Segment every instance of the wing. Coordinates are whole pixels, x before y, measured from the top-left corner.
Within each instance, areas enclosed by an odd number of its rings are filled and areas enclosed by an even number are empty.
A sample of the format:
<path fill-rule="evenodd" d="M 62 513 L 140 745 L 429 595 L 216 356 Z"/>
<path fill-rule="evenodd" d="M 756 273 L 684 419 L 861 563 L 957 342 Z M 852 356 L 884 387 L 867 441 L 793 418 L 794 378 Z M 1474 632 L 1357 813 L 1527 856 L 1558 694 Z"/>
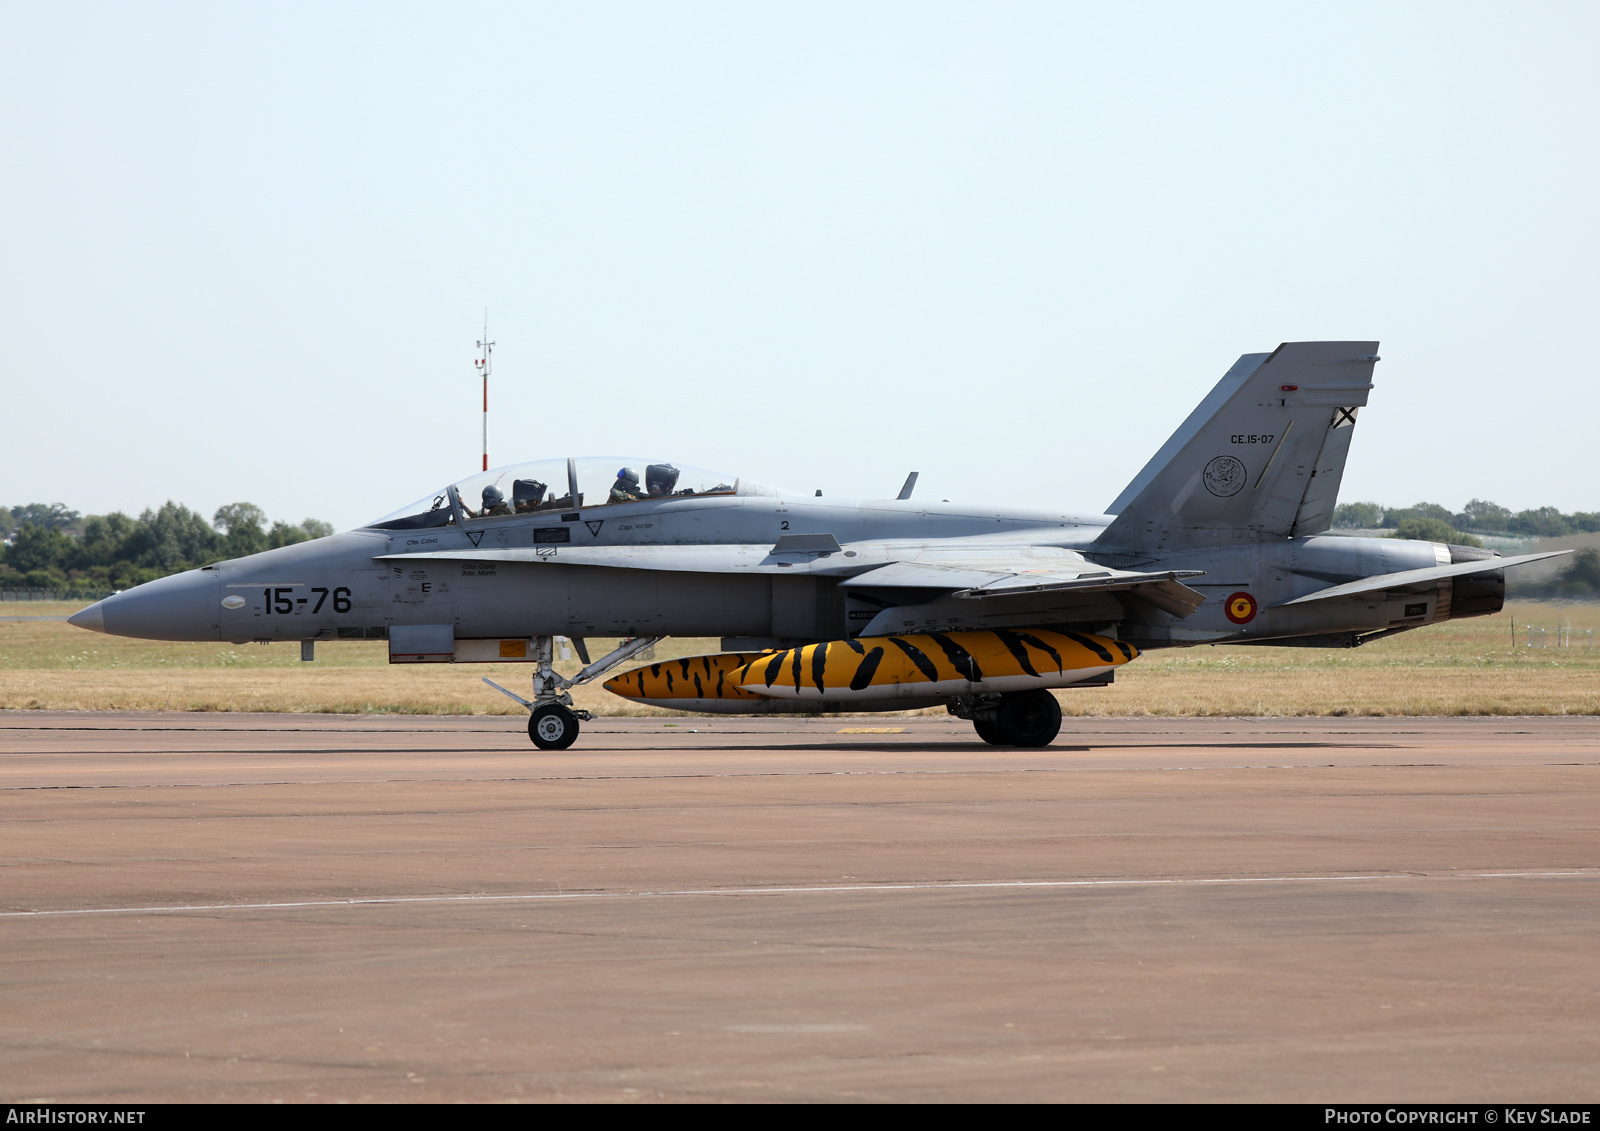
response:
<path fill-rule="evenodd" d="M 695 572 L 753 571 L 776 573 L 787 558 L 778 556 L 767 546 L 742 544 L 616 546 L 575 546 L 555 545 L 481 547 L 462 546 L 453 548 L 375 555 L 376 560 L 439 560 L 578 565 L 619 568 Z"/>
<path fill-rule="evenodd" d="M 1183 578 L 1201 576 L 1203 571 L 1171 571 L 1147 573 L 1111 569 L 1080 561 L 1080 568 L 1040 568 L 1038 561 L 1029 558 L 1006 563 L 988 555 L 970 564 L 945 561 L 938 564 L 903 561 L 889 564 L 845 580 L 840 587 L 849 590 L 925 589 L 945 593 L 954 600 L 1007 604 L 1019 599 L 1064 598 L 1098 593 L 1129 592 L 1175 616 L 1188 617 L 1206 601 L 1204 595 L 1180 583 Z"/>
<path fill-rule="evenodd" d="M 613 546 L 534 545 L 489 547 L 452 542 L 444 546 L 377 556 L 380 560 L 491 561 L 709 573 L 807 574 L 836 578 L 849 606 L 853 627 L 869 633 L 900 631 L 908 624 L 979 628 L 1117 621 L 1125 615 L 1121 600 L 1141 601 L 1180 618 L 1190 616 L 1206 599 L 1181 581 L 1202 571 L 1131 572 L 1090 563 L 1073 551 L 1060 548 L 982 543 L 857 543 L 844 552 L 832 535 L 788 536 L 772 546 L 754 544 Z"/>

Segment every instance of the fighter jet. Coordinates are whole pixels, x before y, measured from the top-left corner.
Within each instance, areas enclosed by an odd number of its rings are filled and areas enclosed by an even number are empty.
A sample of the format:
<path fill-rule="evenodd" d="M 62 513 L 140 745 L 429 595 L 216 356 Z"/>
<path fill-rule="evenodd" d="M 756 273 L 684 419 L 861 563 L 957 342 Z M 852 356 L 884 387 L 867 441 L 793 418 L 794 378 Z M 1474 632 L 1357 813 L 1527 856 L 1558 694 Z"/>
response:
<path fill-rule="evenodd" d="M 720 653 L 648 664 L 609 678 L 606 689 L 637 702 L 697 712 L 868 711 L 944 706 L 993 745 L 1043 746 L 1058 736 L 1062 716 L 1053 689 L 1102 687 L 1146 649 L 1215 644 L 1351 647 L 1442 620 L 1491 614 L 1503 607 L 1505 568 L 1552 555 L 1499 556 L 1491 551 L 1431 542 L 1327 536 L 1358 413 L 1367 403 L 1378 353 L 1376 342 L 1305 342 L 1241 357 L 1103 514 L 913 501 L 914 472 L 894 500 L 845 500 L 792 493 L 740 477 L 644 457 L 555 458 L 475 473 L 354 530 L 173 575 L 109 597 L 70 618 L 78 627 L 146 639 L 237 642 L 299 640 L 307 660 L 318 641 L 386 639 L 391 663 L 526 662 L 532 669 L 531 699 L 493 684 L 528 709 L 530 739 L 543 750 L 570 747 L 589 714 L 572 706 L 571 687 L 603 676 L 664 636 L 720 637 Z M 571 638 L 585 667 L 564 678 L 553 665 L 557 636 Z M 586 638 L 623 637 L 625 644 L 591 663 Z"/>

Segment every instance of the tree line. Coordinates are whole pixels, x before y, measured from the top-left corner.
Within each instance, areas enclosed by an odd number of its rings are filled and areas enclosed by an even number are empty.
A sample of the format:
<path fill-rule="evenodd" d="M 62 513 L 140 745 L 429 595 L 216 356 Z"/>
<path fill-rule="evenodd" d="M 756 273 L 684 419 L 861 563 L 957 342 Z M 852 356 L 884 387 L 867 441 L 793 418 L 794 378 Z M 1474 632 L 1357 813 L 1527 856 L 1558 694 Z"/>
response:
<path fill-rule="evenodd" d="M 1345 503 L 1335 509 L 1333 527 L 1349 529 L 1392 529 L 1401 537 L 1466 544 L 1458 538 L 1436 537 L 1432 534 L 1400 532 L 1406 529 L 1428 529 L 1440 532 L 1435 524 L 1440 524 L 1455 535 L 1482 535 L 1508 537 L 1546 538 L 1600 531 L 1600 512 L 1578 512 L 1566 514 L 1553 507 L 1543 507 L 1516 512 L 1489 501 L 1472 499 L 1461 512 L 1453 512 L 1439 504 L 1423 502 L 1406 508 L 1389 508 L 1373 502 Z"/>
<path fill-rule="evenodd" d="M 0 588 L 55 589 L 122 589 L 175 572 L 332 534 L 330 523 L 308 518 L 297 524 L 269 520 L 262 509 L 246 501 L 220 507 L 210 520 L 170 500 L 133 518 L 121 513 L 86 517 L 60 503 L 0 507 Z M 1342 503 L 1334 513 L 1333 526 L 1345 529 L 1388 529 L 1394 537 L 1481 547 L 1479 536 L 1554 537 L 1600 530 L 1600 511 L 1566 514 L 1551 506 L 1515 512 L 1488 501 L 1473 499 L 1459 513 L 1426 501 L 1406 508 L 1389 508 L 1373 502 Z M 1558 586 L 1566 596 L 1600 595 L 1600 555 L 1586 551 L 1577 555 Z"/>
<path fill-rule="evenodd" d="M 158 509 L 147 509 L 135 519 L 119 512 L 85 517 L 61 503 L 0 507 L 0 588 L 55 589 L 125 589 L 148 580 L 215 562 L 332 534 L 330 523 L 308 517 L 298 525 L 280 521 L 269 523 L 264 510 L 246 501 L 220 507 L 210 520 L 170 500 Z"/>
<path fill-rule="evenodd" d="M 1508 593 L 1518 597 L 1590 601 L 1600 598 L 1600 553 L 1593 549 L 1584 549 L 1576 552 L 1561 571 L 1547 580 L 1536 582 L 1520 582 L 1513 576 L 1508 576 Z"/>
<path fill-rule="evenodd" d="M 1474 499 L 1460 512 L 1453 512 L 1435 503 L 1420 503 L 1408 508 L 1387 508 L 1372 502 L 1346 503 L 1335 509 L 1333 524 L 1336 529 L 1392 529 L 1391 537 L 1479 547 L 1484 544 L 1477 535 L 1548 538 L 1600 531 L 1600 512 L 1578 512 L 1566 514 L 1551 506 L 1515 512 L 1491 502 Z M 1516 597 L 1587 600 L 1600 599 L 1600 552 L 1585 548 L 1572 556 L 1557 575 L 1540 582 L 1522 582 L 1511 576 L 1508 588 Z"/>

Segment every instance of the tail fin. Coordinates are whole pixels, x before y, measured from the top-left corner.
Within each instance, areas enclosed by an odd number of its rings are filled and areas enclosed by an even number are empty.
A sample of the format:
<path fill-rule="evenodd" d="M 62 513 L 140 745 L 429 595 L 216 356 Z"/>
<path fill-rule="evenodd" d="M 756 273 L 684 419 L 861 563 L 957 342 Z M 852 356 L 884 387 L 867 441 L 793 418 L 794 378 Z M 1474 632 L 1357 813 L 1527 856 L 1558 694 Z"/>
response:
<path fill-rule="evenodd" d="M 1145 551 L 1256 543 L 1316 533 L 1329 527 L 1357 413 L 1367 402 L 1377 350 L 1376 342 L 1285 343 L 1272 353 L 1243 355 L 1108 509 L 1117 516 L 1096 542 L 1106 549 Z"/>

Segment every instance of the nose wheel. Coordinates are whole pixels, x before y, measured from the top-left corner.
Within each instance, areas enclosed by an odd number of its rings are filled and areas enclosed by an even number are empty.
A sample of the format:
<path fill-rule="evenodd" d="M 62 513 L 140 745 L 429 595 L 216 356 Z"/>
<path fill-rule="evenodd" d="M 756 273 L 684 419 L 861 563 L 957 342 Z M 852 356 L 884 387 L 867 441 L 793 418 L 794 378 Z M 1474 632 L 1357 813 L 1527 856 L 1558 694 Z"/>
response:
<path fill-rule="evenodd" d="M 530 738 L 537 747 L 546 750 L 561 750 L 572 746 L 578 736 L 580 725 L 578 717 L 561 704 L 546 704 L 535 709 L 531 715 L 528 728 Z"/>

